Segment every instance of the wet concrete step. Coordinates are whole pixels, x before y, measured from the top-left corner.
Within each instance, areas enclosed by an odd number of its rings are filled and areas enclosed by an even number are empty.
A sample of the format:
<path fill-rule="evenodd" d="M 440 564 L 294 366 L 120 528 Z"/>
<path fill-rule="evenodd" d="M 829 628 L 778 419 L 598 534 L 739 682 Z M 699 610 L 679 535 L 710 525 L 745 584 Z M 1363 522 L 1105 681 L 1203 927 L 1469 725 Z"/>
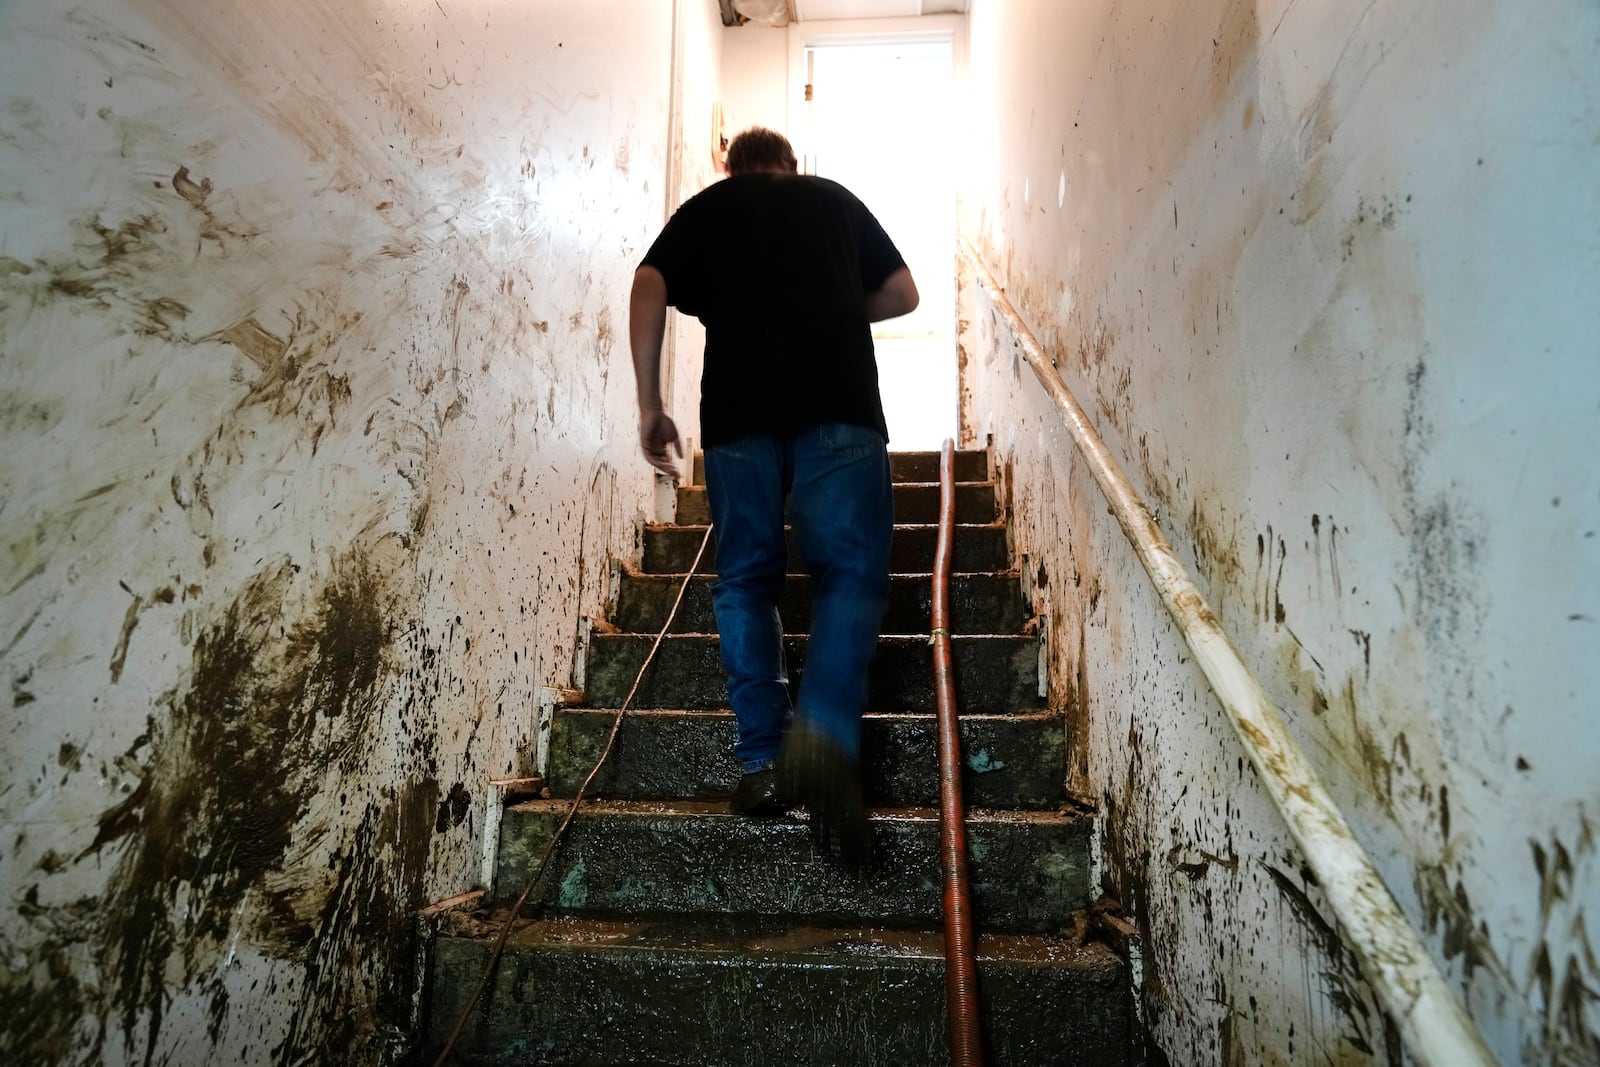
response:
<path fill-rule="evenodd" d="M 454 1061 L 466 1064 L 667 1064 L 712 1067 L 879 1067 L 947 1063 L 941 934 L 935 930 L 897 931 L 770 924 L 749 929 L 723 924 L 688 925 L 558 918 L 526 922 L 513 931 L 482 1005 L 474 1013 Z M 995 1067 L 1130 1067 L 1131 1003 L 1125 967 L 1106 947 L 1065 938 L 987 934 L 975 942 L 987 1063 Z M 492 911 L 482 919 L 455 917 L 436 944 L 428 1038 L 437 1051 L 486 965 L 497 929 Z"/>
<path fill-rule="evenodd" d="M 809 825 L 797 813 L 766 820 L 733 815 L 723 802 L 586 801 L 532 898 L 563 911 L 605 915 L 744 914 L 896 925 L 935 922 L 941 914 L 937 811 L 931 808 L 871 809 L 876 853 L 871 867 L 859 877 L 847 877 L 813 849 Z M 1087 905 L 1090 818 L 1075 811 L 1027 812 L 973 808 L 967 822 L 973 910 L 983 931 L 1054 933 L 1068 926 L 1074 911 Z M 494 900 L 515 899 L 570 805 L 564 800 L 537 800 L 507 807 L 503 815 Z"/>
<path fill-rule="evenodd" d="M 1020 631 L 1028 616 L 1017 573 L 954 574 L 950 582 L 949 613 L 952 633 L 977 634 L 1012 633 Z M 624 632 L 656 634 L 665 622 L 683 584 L 683 575 L 656 575 L 624 572 L 619 585 L 617 607 L 610 621 Z M 888 606 L 882 628 L 888 633 L 914 633 L 928 630 L 931 624 L 931 574 L 897 574 L 892 576 Z M 672 633 L 717 633 L 711 591 L 714 575 L 698 574 L 691 578 L 673 623 Z M 790 575 L 779 603 L 780 616 L 788 633 L 809 632 L 811 624 L 811 580 L 804 575 Z"/>
<path fill-rule="evenodd" d="M 1035 637 L 1014 635 L 956 635 L 951 638 L 957 705 L 965 713 L 1003 713 L 1042 709 L 1047 705 L 1039 693 L 1039 643 Z M 668 635 L 646 674 L 631 707 L 700 710 L 729 707 L 718 638 L 711 635 Z M 869 672 L 868 707 L 882 711 L 930 712 L 934 709 L 932 650 L 925 635 L 883 636 Z M 620 707 L 654 642 L 654 634 L 592 634 L 588 646 L 584 705 L 591 707 Z M 794 693 L 803 670 L 808 638 L 792 635 L 784 640 Z"/>
<path fill-rule="evenodd" d="M 897 523 L 910 524 L 938 523 L 940 484 L 933 483 L 897 483 L 894 488 L 894 518 Z M 963 482 L 955 485 L 955 522 L 967 524 L 985 524 L 996 520 L 996 510 L 993 484 L 988 482 Z M 679 525 L 705 525 L 711 521 L 704 486 L 679 486 L 676 491 L 677 505 L 675 520 Z"/>
<path fill-rule="evenodd" d="M 705 532 L 706 526 L 650 525 L 645 528 L 641 571 L 653 574 L 684 574 L 691 567 Z M 954 530 L 953 567 L 959 571 L 976 572 L 1002 571 L 1010 567 L 1005 527 L 996 521 L 992 523 L 957 525 Z M 932 571 L 937 537 L 937 526 L 930 524 L 902 524 L 895 527 L 891 548 L 890 566 L 892 571 L 926 573 Z M 716 573 L 714 535 L 698 570 L 703 573 Z M 788 555 L 791 573 L 800 573 L 804 568 L 803 561 L 795 547 L 791 529 Z"/>
<path fill-rule="evenodd" d="M 891 452 L 889 456 L 892 479 L 898 482 L 938 482 L 940 475 L 940 453 L 936 451 Z M 987 453 L 983 450 L 956 450 L 954 456 L 954 476 L 957 481 L 985 481 L 989 478 Z M 692 480 L 694 484 L 704 485 L 704 453 L 697 450 L 693 457 Z"/>
<path fill-rule="evenodd" d="M 611 755 L 590 788 L 590 796 L 620 799 L 725 799 L 740 774 L 730 749 L 735 737 L 735 721 L 730 711 L 651 710 L 626 714 Z M 1064 797 L 1064 728 L 1061 716 L 1047 711 L 1013 715 L 963 715 L 959 721 L 964 759 L 963 794 L 968 805 L 1041 810 L 1058 806 Z M 870 803 L 932 806 L 937 803 L 938 771 L 933 715 L 867 714 L 862 725 L 863 788 Z M 549 751 L 549 783 L 554 796 L 574 796 L 601 754 L 615 718 L 615 710 L 563 708 L 556 711 Z"/>

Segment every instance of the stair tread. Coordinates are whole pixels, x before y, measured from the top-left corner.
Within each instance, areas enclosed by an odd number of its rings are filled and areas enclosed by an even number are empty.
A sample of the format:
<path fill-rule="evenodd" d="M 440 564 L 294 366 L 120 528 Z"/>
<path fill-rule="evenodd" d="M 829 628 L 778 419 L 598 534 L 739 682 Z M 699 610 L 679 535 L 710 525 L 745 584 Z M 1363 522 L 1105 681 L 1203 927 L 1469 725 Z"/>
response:
<path fill-rule="evenodd" d="M 928 449 L 906 450 L 891 449 L 888 455 L 892 477 L 896 479 L 911 477 L 936 477 L 941 469 L 942 450 Z M 986 477 L 990 475 L 988 450 L 983 447 L 955 449 L 953 457 L 954 473 L 960 478 Z M 704 454 L 698 450 L 689 461 L 690 480 L 695 484 L 704 484 Z"/>
<path fill-rule="evenodd" d="M 1037 635 L 1013 633 L 950 634 L 952 642 L 1038 642 Z M 879 635 L 879 642 L 896 644 L 917 643 L 927 644 L 929 635 L 925 632 L 886 632 Z M 594 634 L 594 640 L 631 640 L 649 642 L 655 639 L 656 633 L 639 633 Z M 666 635 L 664 641 L 696 642 L 717 639 L 717 633 L 680 633 Z M 808 632 L 785 633 L 785 639 L 793 641 L 803 641 L 809 638 Z"/>
<path fill-rule="evenodd" d="M 768 819 L 733 814 L 726 799 L 600 800 L 586 802 L 551 866 L 542 876 L 541 898 L 566 911 L 595 915 L 732 914 L 803 914 L 821 921 L 907 925 L 935 921 L 940 913 L 939 821 L 936 807 L 867 807 L 874 838 L 874 860 L 859 876 L 844 878 L 816 852 L 808 819 L 799 809 Z M 966 822 L 973 907 L 987 930 L 1054 933 L 1069 925 L 1072 912 L 1088 904 L 1090 816 L 1074 808 L 1064 810 L 972 809 Z M 572 808 L 569 800 L 538 800 L 515 804 L 504 811 L 493 900 L 508 900 L 525 881 Z"/>
<path fill-rule="evenodd" d="M 587 644 L 584 705 L 599 707 L 619 705 L 635 682 L 647 657 L 656 649 L 654 664 L 636 693 L 635 706 L 717 708 L 728 706 L 726 680 L 721 667 L 720 637 L 709 632 L 669 634 L 657 647 L 655 633 L 591 633 Z M 989 712 L 1042 708 L 1048 704 L 1039 684 L 1039 637 L 1014 632 L 1003 634 L 956 634 L 951 636 L 958 706 Z M 929 710 L 935 706 L 932 652 L 925 629 L 881 635 L 868 674 L 868 706 L 896 710 Z M 802 682 L 811 642 L 806 634 L 789 634 L 783 640 L 791 679 Z"/>
<path fill-rule="evenodd" d="M 895 487 L 913 487 L 924 488 L 941 486 L 941 481 L 922 479 L 920 480 L 896 480 L 891 483 Z M 976 486 L 992 486 L 996 484 L 992 478 L 956 480 L 953 484 L 956 488 Z M 684 490 L 705 491 L 706 487 L 703 483 L 687 483 L 678 485 L 674 488 Z"/>
<path fill-rule="evenodd" d="M 799 821 L 801 816 L 781 816 L 776 819 L 756 819 L 731 812 L 725 799 L 633 799 L 585 798 L 579 814 L 586 817 L 637 818 L 712 818 L 720 820 L 741 820 L 757 830 L 786 820 Z M 1017 824 L 1074 826 L 1088 820 L 1089 816 L 1069 804 L 1053 810 L 1034 810 L 1014 808 L 966 808 L 968 825 L 985 826 Z M 939 818 L 938 807 L 902 805 L 898 806 L 868 806 L 868 816 L 875 822 L 937 825 Z M 529 815 L 564 815 L 571 804 L 570 797 L 522 801 L 508 806 L 506 812 Z"/>
<path fill-rule="evenodd" d="M 963 721 L 1004 722 L 1055 720 L 1062 717 L 1059 711 L 1048 709 L 1028 709 L 1008 712 L 976 712 L 958 711 L 958 718 Z M 667 716 L 700 717 L 720 719 L 733 717 L 731 708 L 628 708 L 625 717 L 646 716 Z M 867 710 L 864 717 L 876 720 L 914 722 L 930 724 L 937 720 L 937 712 Z M 615 715 L 618 709 L 581 706 L 558 706 L 555 714 Z"/>
<path fill-rule="evenodd" d="M 621 799 L 726 798 L 739 780 L 739 769 L 731 751 L 737 735 L 735 715 L 726 709 L 642 709 L 626 715 L 609 758 L 592 780 L 590 795 Z M 959 717 L 965 801 L 976 807 L 1047 810 L 1063 802 L 1064 718 L 1060 711 L 964 713 Z M 937 723 L 935 713 L 876 711 L 863 717 L 861 742 L 862 786 L 870 803 L 928 805 L 938 803 Z M 552 797 L 570 797 L 590 775 L 617 720 L 617 709 L 560 707 L 553 718 L 547 773 Z"/>
<path fill-rule="evenodd" d="M 635 633 L 658 633 L 671 616 L 671 630 L 682 634 L 715 630 L 715 592 L 718 576 L 709 566 L 694 574 L 645 572 L 624 566 L 613 607 L 607 612 L 606 629 Z M 948 591 L 948 612 L 953 630 L 960 633 L 1016 633 L 1026 626 L 1029 614 L 1018 571 L 973 570 L 952 575 Z M 883 629 L 924 633 L 931 622 L 933 574 L 920 571 L 900 571 L 891 574 L 884 604 Z M 809 575 L 789 573 L 778 591 L 778 610 L 787 630 L 804 633 L 810 627 L 816 587 Z"/>
<path fill-rule="evenodd" d="M 950 633 L 952 642 L 973 641 L 992 641 L 1037 642 L 1037 635 L 1014 632 Z M 904 644 L 927 644 L 929 640 L 928 631 L 907 631 L 883 632 L 879 637 L 880 646 L 885 643 Z M 632 639 L 653 642 L 658 635 L 658 631 L 619 631 L 615 633 L 595 633 L 592 638 L 609 640 Z M 684 640 L 691 641 L 717 640 L 719 635 L 714 631 L 668 633 L 664 641 Z M 808 641 L 810 634 L 806 631 L 785 631 L 783 637 L 790 641 Z"/>
<path fill-rule="evenodd" d="M 703 524 L 646 524 L 638 564 L 645 573 L 683 573 L 693 564 L 709 527 Z M 1005 524 L 994 520 L 991 513 L 983 522 L 957 523 L 953 531 L 955 565 L 969 569 L 1004 570 L 1013 566 Z M 921 572 L 931 567 L 937 545 L 938 525 L 931 522 L 906 522 L 911 515 L 902 513 L 891 538 L 891 569 L 910 568 Z M 793 527 L 786 527 L 789 569 L 793 574 L 804 570 Z M 707 572 L 716 570 L 716 545 L 714 535 L 698 566 Z M 679 519 L 695 518 L 680 512 Z"/>
<path fill-rule="evenodd" d="M 683 916 L 671 921 L 548 918 L 518 924 L 508 938 L 506 958 L 493 972 L 493 990 L 471 1017 L 455 1059 L 464 1064 L 647 1064 L 704 1067 L 810 1067 L 846 1063 L 869 1065 L 948 1062 L 943 935 L 934 924 L 906 930 L 799 923 L 747 927 Z M 1066 1067 L 1127 1067 L 1132 1017 L 1127 968 L 1106 946 L 1061 935 L 979 935 L 974 940 L 987 1062 L 997 1067 L 1050 1064 Z M 434 1050 L 485 968 L 498 927 L 490 915 L 452 922 L 439 941 L 438 972 L 446 976 L 429 1023 Z"/>
<path fill-rule="evenodd" d="M 1013 581 L 1021 578 L 1021 572 L 1014 568 L 999 570 L 986 569 L 966 571 L 956 570 L 951 573 L 951 580 L 972 579 Z M 630 564 L 624 564 L 621 569 L 622 575 L 630 579 L 656 582 L 681 581 L 688 572 L 666 572 L 644 571 Z M 931 582 L 934 572 L 923 570 L 902 570 L 890 572 L 890 580 Z M 711 580 L 717 576 L 712 572 L 698 571 L 692 575 L 695 580 Z M 804 572 L 790 572 L 784 576 L 789 579 L 805 578 Z"/>
<path fill-rule="evenodd" d="M 802 960 L 815 957 L 847 957 L 864 961 L 899 959 L 944 964 L 945 948 L 942 927 L 889 928 L 878 925 L 828 924 L 761 916 L 728 916 L 711 914 L 638 918 L 571 915 L 520 917 L 507 937 L 508 947 L 579 951 L 660 952 Z M 1069 934 L 977 932 L 974 945 L 978 963 L 1069 966 L 1104 971 L 1115 980 L 1123 964 L 1108 946 Z M 503 908 L 449 916 L 441 925 L 441 936 L 475 940 L 494 939 L 502 928 L 509 909 Z"/>
<path fill-rule="evenodd" d="M 925 524 L 937 522 L 940 511 L 941 485 L 937 482 L 920 481 L 916 482 L 898 482 L 893 485 L 894 514 L 897 519 Z M 954 488 L 954 520 L 964 524 L 993 522 L 998 516 L 998 487 L 992 480 L 956 482 Z M 707 491 L 703 485 L 681 485 L 676 487 L 676 518 L 686 523 L 706 524 L 710 519 Z"/>
<path fill-rule="evenodd" d="M 696 531 L 702 534 L 712 525 L 708 523 L 680 523 L 672 522 L 650 523 L 646 522 L 643 528 L 649 532 L 656 532 L 672 530 L 685 531 Z M 998 518 L 987 522 L 957 522 L 953 524 L 954 530 L 988 530 L 1003 529 L 1006 523 Z M 938 527 L 938 522 L 895 522 L 894 530 L 932 530 Z M 785 529 L 792 528 L 792 524 L 786 523 Z"/>

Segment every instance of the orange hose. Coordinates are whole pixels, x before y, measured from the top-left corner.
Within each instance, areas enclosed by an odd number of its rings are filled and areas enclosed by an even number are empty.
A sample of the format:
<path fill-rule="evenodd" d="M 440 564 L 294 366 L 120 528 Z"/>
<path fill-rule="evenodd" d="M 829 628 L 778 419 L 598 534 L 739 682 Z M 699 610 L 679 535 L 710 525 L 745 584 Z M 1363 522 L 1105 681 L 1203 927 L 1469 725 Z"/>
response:
<path fill-rule="evenodd" d="M 932 591 L 932 619 L 940 790 L 940 846 L 944 884 L 947 1023 L 951 1063 L 960 1067 L 975 1067 L 982 1062 L 980 1021 L 977 1000 L 977 976 L 968 883 L 967 851 L 961 779 L 962 764 L 949 631 L 948 596 L 954 528 L 954 445 L 948 438 L 942 446 L 940 466 L 941 499 Z"/>

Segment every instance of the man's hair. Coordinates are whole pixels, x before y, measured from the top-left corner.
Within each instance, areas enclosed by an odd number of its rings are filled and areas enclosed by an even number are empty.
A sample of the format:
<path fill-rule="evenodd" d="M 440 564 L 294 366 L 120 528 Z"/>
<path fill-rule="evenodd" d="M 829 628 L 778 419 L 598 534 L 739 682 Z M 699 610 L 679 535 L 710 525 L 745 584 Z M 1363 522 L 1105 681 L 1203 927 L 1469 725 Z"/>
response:
<path fill-rule="evenodd" d="M 790 142 L 782 135 L 770 129 L 759 127 L 753 127 L 738 134 L 729 145 L 726 165 L 727 173 L 732 176 L 771 170 L 791 171 L 796 170 L 797 160 Z"/>

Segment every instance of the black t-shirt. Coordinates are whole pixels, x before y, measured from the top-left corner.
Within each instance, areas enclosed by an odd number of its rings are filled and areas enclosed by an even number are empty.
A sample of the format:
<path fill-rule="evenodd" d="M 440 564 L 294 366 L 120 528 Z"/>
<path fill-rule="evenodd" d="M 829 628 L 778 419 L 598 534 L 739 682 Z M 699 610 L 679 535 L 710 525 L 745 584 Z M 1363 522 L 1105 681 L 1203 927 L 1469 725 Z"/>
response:
<path fill-rule="evenodd" d="M 905 263 L 892 241 L 862 202 L 842 186 L 827 179 L 801 175 L 753 174 L 730 177 L 709 187 L 679 207 L 642 260 L 665 277 L 669 304 L 705 323 L 707 333 L 701 389 L 701 427 L 704 446 L 724 444 L 755 433 L 791 433 L 831 421 L 871 427 L 887 437 L 865 299 Z"/>

